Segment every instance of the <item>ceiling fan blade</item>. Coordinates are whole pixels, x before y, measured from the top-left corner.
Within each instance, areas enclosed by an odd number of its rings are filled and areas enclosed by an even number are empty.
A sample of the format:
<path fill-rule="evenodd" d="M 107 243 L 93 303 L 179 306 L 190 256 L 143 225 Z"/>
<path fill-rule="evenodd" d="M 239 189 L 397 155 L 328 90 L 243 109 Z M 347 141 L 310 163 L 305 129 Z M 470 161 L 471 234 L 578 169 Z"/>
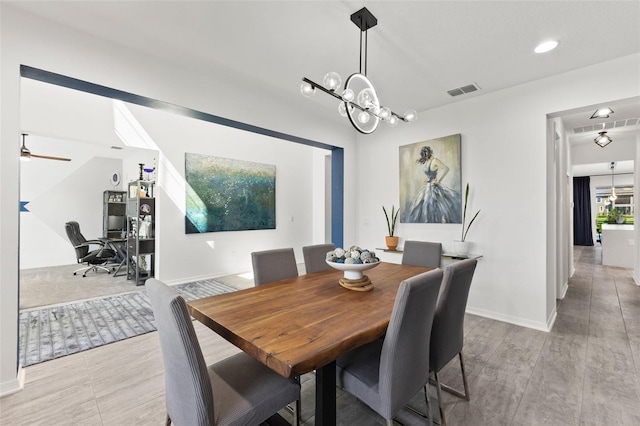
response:
<path fill-rule="evenodd" d="M 31 153 L 31 157 L 39 158 L 44 159 L 54 160 L 63 161 L 71 161 L 71 159 L 70 158 L 51 156 L 35 154 Z"/>

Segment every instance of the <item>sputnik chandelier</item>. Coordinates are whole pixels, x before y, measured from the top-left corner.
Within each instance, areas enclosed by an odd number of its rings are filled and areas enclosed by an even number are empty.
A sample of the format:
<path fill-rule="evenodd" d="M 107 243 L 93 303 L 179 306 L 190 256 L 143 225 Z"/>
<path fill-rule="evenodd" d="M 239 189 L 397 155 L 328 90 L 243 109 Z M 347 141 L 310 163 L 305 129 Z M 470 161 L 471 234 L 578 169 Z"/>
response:
<path fill-rule="evenodd" d="M 360 30 L 360 67 L 359 72 L 353 74 L 347 78 L 342 93 L 338 93 L 342 83 L 340 75 L 335 72 L 330 72 L 325 75 L 321 85 L 303 76 L 300 90 L 303 96 L 309 97 L 313 95 L 317 89 L 340 100 L 338 111 L 341 116 L 348 118 L 355 129 L 364 134 L 369 134 L 374 132 L 382 120 L 392 127 L 395 127 L 400 119 L 405 122 L 411 122 L 417 120 L 417 114 L 415 110 L 408 110 L 402 116 L 394 112 L 389 108 L 381 105 L 375 88 L 366 75 L 367 71 L 367 31 L 377 25 L 377 20 L 366 7 L 351 15 L 351 20 Z M 364 36 L 364 50 L 363 47 L 363 34 Z"/>

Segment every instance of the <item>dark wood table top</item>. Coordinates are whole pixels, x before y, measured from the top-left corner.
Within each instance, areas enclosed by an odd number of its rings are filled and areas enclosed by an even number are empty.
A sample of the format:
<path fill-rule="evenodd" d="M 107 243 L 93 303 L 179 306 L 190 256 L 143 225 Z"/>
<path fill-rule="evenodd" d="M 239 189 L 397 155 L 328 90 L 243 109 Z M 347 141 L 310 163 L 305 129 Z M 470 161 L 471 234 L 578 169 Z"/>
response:
<path fill-rule="evenodd" d="M 317 369 L 333 361 L 340 355 L 383 336 L 386 331 L 399 285 L 402 280 L 427 271 L 428 268 L 381 262 L 379 266 L 364 272 L 372 281 L 374 289 L 366 293 L 342 288 L 337 281 L 344 275 L 341 271 L 332 270 L 309 274 L 260 286 L 187 302 L 192 316 L 253 357 L 285 377 L 297 376 Z"/>

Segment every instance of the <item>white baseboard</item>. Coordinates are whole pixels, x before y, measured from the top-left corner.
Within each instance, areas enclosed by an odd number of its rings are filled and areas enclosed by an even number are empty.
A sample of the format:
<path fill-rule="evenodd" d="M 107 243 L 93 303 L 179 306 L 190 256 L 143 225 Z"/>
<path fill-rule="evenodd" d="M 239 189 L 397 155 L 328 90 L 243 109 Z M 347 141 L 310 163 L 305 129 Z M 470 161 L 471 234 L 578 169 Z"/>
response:
<path fill-rule="evenodd" d="M 553 311 L 547 320 L 547 330 L 545 331 L 551 331 L 557 317 L 557 310 L 555 309 L 553 309 Z M 566 294 L 566 289 L 565 292 Z"/>
<path fill-rule="evenodd" d="M 184 284 L 192 282 L 213 279 L 225 275 L 214 275 L 216 276 L 208 275 L 204 275 L 200 276 L 196 276 L 165 281 L 163 280 L 164 283 L 171 286 L 176 285 Z"/>
<path fill-rule="evenodd" d="M 557 298 L 561 299 L 564 299 L 568 290 L 568 282 L 565 282 L 562 288 L 560 297 Z"/>
<path fill-rule="evenodd" d="M 489 311 L 484 309 L 467 306 L 466 312 L 472 314 L 496 320 L 541 331 L 549 332 L 551 329 L 548 323 L 541 322 L 533 321 L 521 318 Z M 554 316 L 553 320 L 555 320 Z"/>
<path fill-rule="evenodd" d="M 24 388 L 25 377 L 26 373 L 25 369 L 19 366 L 16 378 L 5 382 L 0 383 L 0 397 L 1 397 L 20 391 Z"/>

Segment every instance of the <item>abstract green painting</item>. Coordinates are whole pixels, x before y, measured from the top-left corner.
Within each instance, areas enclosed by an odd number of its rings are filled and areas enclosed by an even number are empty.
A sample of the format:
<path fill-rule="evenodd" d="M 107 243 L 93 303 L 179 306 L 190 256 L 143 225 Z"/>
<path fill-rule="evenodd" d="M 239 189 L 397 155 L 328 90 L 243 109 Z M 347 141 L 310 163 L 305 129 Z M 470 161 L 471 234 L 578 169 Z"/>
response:
<path fill-rule="evenodd" d="M 276 165 L 271 165 L 190 153 L 185 153 L 186 202 L 185 225 L 186 234 L 212 232 L 269 229 L 275 229 L 276 225 L 275 203 L 276 177 Z"/>

